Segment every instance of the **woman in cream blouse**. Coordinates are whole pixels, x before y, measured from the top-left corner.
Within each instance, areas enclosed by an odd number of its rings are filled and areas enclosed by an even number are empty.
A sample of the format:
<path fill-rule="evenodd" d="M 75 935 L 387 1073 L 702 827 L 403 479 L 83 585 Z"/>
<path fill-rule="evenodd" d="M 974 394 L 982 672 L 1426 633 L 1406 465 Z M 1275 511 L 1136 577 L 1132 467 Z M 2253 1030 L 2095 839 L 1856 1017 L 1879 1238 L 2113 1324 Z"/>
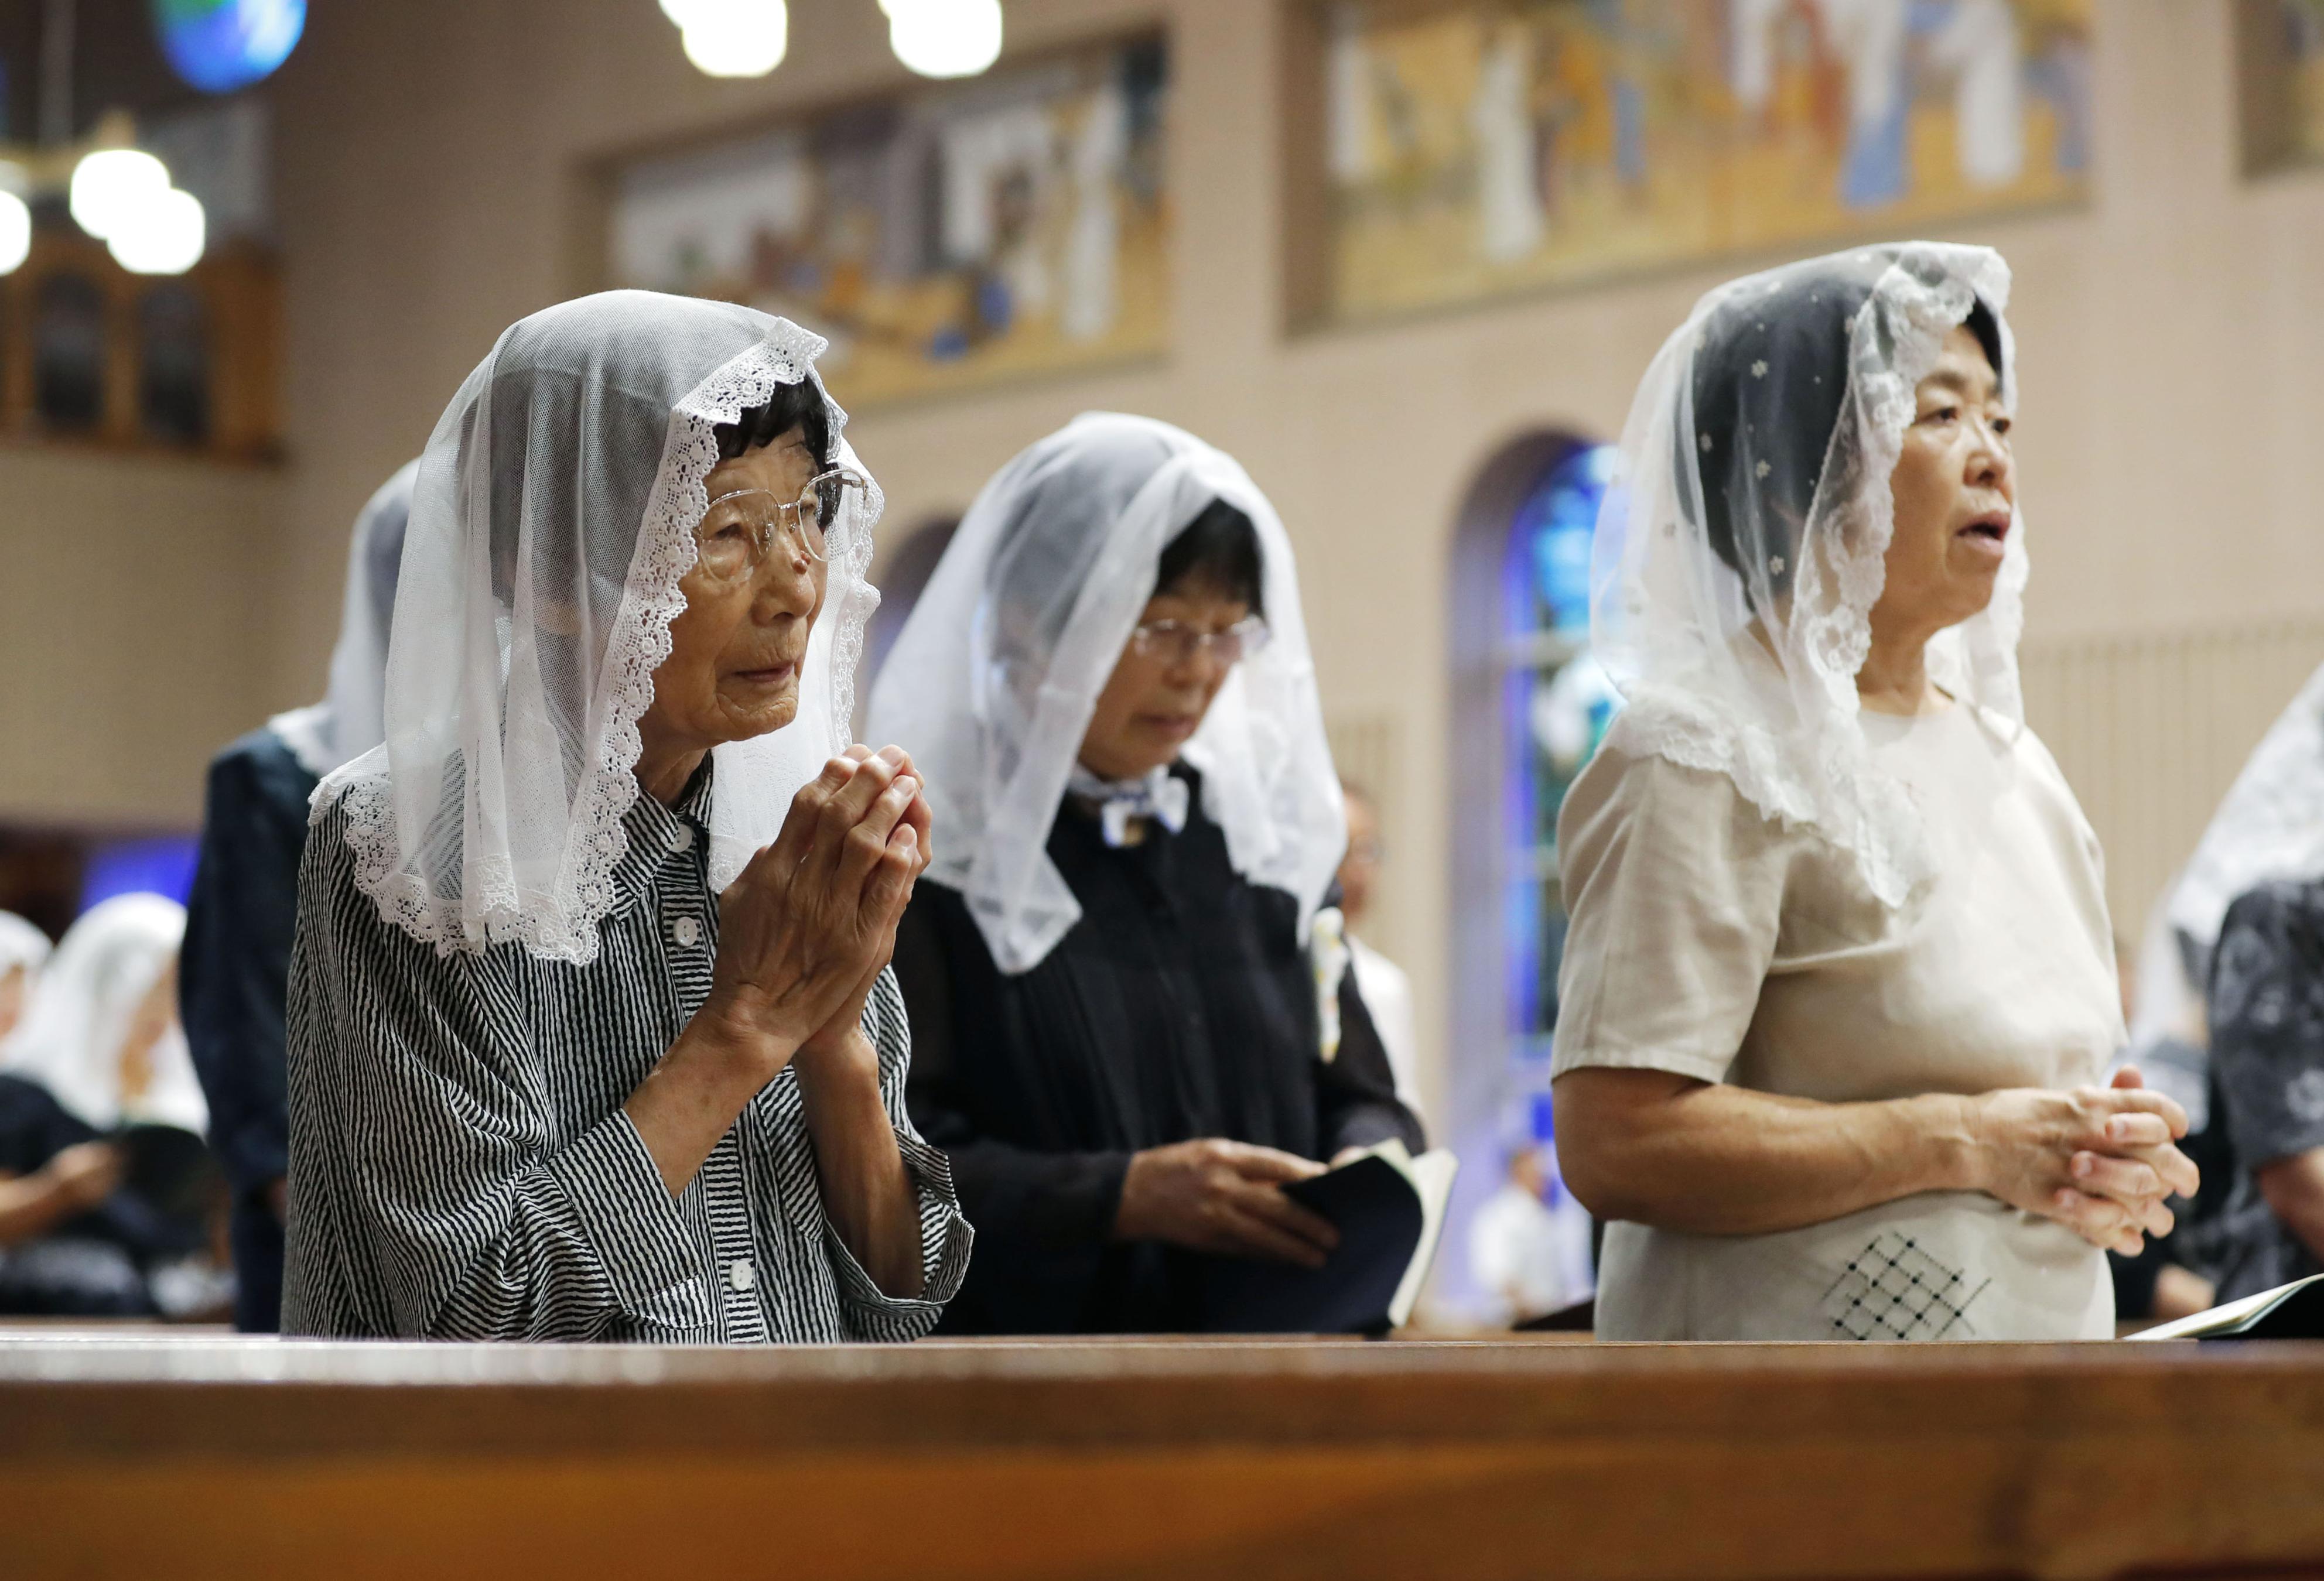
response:
<path fill-rule="evenodd" d="M 2166 1197 L 2194 1189 L 2179 1108 L 2128 1073 L 2098 1085 L 2124 1036 L 2097 842 L 2054 762 L 2023 722 L 2015 656 L 2027 565 L 2010 446 L 2015 390 L 2003 260 L 1986 249 L 1912 244 L 1842 253 L 1731 282 L 1707 296 L 1650 367 L 1625 432 L 1621 473 L 1599 525 L 1594 640 L 1627 704 L 1564 805 L 1559 834 L 1571 929 L 1562 975 L 1554 1083 L 1561 1162 L 1573 1190 L 1609 1225 L 1601 1264 L 1599 1334 L 1618 1339 L 2057 1339 L 2110 1336 L 2114 1310 L 2102 1247 L 2129 1251 L 2172 1224 Z"/>

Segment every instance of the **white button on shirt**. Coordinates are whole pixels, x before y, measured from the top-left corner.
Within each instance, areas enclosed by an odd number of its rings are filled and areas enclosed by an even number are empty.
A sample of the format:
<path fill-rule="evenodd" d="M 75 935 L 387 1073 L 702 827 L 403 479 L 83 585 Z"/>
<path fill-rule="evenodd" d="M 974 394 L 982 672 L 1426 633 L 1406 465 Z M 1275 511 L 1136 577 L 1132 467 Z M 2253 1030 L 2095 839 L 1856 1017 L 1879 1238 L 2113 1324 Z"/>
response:
<path fill-rule="evenodd" d="M 680 823 L 668 834 L 667 842 L 669 850 L 674 852 L 682 853 L 690 850 L 694 842 L 695 832 L 690 824 Z"/>
<path fill-rule="evenodd" d="M 701 928 L 696 919 L 691 916 L 679 916 L 671 923 L 671 935 L 679 947 L 691 948 L 700 942 Z"/>
<path fill-rule="evenodd" d="M 740 1293 L 748 1291 L 754 1286 L 755 1273 L 753 1264 L 746 1259 L 737 1259 L 731 1264 L 728 1270 L 729 1282 L 733 1289 Z"/>

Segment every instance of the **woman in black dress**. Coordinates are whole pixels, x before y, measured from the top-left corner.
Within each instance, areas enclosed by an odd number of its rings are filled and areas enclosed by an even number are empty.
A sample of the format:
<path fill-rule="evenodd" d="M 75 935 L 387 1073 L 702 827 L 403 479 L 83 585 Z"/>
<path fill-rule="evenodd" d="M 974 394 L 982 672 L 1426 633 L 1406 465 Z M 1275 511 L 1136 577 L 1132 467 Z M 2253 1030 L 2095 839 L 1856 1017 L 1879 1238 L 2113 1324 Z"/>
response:
<path fill-rule="evenodd" d="M 968 1278 L 943 1322 L 945 1332 L 1163 1332 L 1199 1327 L 1204 1254 L 1320 1265 L 1334 1232 L 1278 1190 L 1346 1152 L 1393 1138 L 1421 1144 L 1351 974 L 1314 967 L 1308 936 L 1345 844 L 1345 823 L 1322 722 L 1287 538 L 1267 500 L 1230 457 L 1175 427 L 1141 418 L 1091 414 L 1016 457 L 973 505 L 880 676 L 870 723 L 913 749 L 936 813 L 936 859 L 899 932 L 896 964 L 915 1033 L 910 1110 L 926 1135 L 947 1153 L 977 1243 Z"/>

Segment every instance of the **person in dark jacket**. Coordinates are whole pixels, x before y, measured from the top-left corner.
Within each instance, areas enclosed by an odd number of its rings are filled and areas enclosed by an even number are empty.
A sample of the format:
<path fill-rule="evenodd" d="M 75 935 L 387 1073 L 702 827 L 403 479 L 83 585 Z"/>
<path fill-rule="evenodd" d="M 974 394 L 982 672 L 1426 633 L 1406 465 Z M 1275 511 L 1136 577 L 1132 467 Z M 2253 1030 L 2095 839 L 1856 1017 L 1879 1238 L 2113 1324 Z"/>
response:
<path fill-rule="evenodd" d="M 1207 1259 L 1220 1255 L 1318 1266 L 1336 1242 L 1332 1226 L 1280 1190 L 1349 1152 L 1390 1140 L 1422 1146 L 1333 928 L 1314 928 L 1346 844 L 1346 823 L 1320 712 L 1287 536 L 1266 499 L 1230 456 L 1167 424 L 1103 413 L 1084 417 L 1012 460 L 971 509 L 878 679 L 868 727 L 910 744 L 934 807 L 936 858 L 899 929 L 895 963 L 914 1029 L 910 1111 L 925 1135 L 948 1154 L 977 1251 L 941 1333 L 1167 1332 L 1200 1328 Z"/>
<path fill-rule="evenodd" d="M 237 1277 L 236 1327 L 248 1333 L 276 1330 L 282 1277 L 287 1127 L 285 1115 L 285 1001 L 297 897 L 297 873 L 308 828 L 309 799 L 322 777 L 380 744 L 389 630 L 417 462 L 404 466 L 370 499 L 355 525 L 339 637 L 332 657 L 327 700 L 279 716 L 228 746 L 209 766 L 204 823 L 180 974 L 182 1021 L 211 1113 L 211 1143 L 235 1193 L 230 1232 Z"/>

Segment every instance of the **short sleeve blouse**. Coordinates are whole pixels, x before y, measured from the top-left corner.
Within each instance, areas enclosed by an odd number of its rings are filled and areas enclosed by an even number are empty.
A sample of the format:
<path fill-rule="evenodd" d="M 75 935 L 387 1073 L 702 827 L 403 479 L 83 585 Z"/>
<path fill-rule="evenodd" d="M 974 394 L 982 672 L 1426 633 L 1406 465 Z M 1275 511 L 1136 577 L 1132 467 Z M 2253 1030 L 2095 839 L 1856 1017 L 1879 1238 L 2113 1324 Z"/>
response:
<path fill-rule="evenodd" d="M 1916 718 L 1865 717 L 1876 763 L 1911 787 L 1937 855 L 1937 876 L 1892 911 L 1864 887 L 1853 859 L 1812 832 L 1765 817 L 1722 776 L 1608 747 L 1585 770 L 1564 804 L 1559 841 L 1570 927 L 1563 958 L 1554 1071 L 1604 1066 L 1652 1069 L 1831 1103 L 2024 1086 L 2060 1088 L 2097 1080 L 2124 1038 L 2098 846 L 2055 764 L 2031 732 L 1963 703 Z M 1757 1236 L 1701 1238 L 1619 1223 L 1609 1232 L 1601 1274 L 1600 1332 L 1619 1337 L 1919 1337 L 2028 1339 L 2102 1336 L 2111 1331 L 2111 1303 L 2103 1255 L 2065 1228 L 1977 1194 L 1924 1194 L 1795 1231 Z"/>

